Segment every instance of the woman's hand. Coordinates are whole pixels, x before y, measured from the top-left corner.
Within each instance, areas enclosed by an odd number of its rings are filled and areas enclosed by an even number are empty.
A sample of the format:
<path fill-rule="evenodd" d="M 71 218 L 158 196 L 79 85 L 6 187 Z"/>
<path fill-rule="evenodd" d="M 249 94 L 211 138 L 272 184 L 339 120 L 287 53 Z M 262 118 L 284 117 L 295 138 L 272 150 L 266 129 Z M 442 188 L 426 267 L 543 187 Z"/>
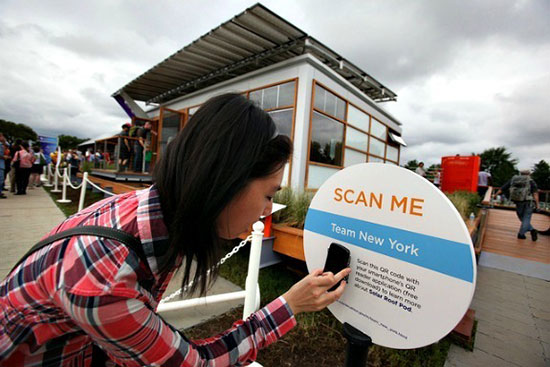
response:
<path fill-rule="evenodd" d="M 295 315 L 302 312 L 318 311 L 323 309 L 330 304 L 339 299 L 343 292 L 346 284 L 343 280 L 337 289 L 331 292 L 326 291 L 345 277 L 351 272 L 351 268 L 346 268 L 335 275 L 330 272 L 323 273 L 322 269 L 318 269 L 312 272 L 290 288 L 283 296 Z"/>

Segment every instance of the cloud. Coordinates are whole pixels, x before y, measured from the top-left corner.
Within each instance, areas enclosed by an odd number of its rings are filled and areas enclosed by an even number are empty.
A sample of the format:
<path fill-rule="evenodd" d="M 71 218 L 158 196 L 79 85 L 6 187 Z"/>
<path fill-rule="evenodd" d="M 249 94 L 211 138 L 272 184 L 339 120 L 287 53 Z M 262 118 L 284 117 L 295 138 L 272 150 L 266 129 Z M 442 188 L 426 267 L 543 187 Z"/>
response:
<path fill-rule="evenodd" d="M 398 94 L 398 102 L 381 104 L 403 123 L 403 136 L 410 146 L 402 151 L 402 163 L 409 159 L 422 159 L 428 164 L 439 162 L 443 155 L 466 154 L 504 145 L 520 160 L 520 166 L 530 166 L 541 159 L 550 160 L 548 106 L 547 97 L 550 93 L 550 21 L 550 2 L 543 0 L 502 2 L 498 0 L 465 3 L 456 1 L 348 1 L 341 3 L 326 0 L 282 1 L 266 0 L 265 5 L 363 69 Z M 154 4 L 142 0 L 77 2 L 62 0 L 43 1 L 30 0 L 22 2 L 2 2 L 0 25 L 0 49 L 10 51 L 0 53 L 0 118 L 28 124 L 44 135 L 70 134 L 82 137 L 93 137 L 116 129 L 128 118 L 109 95 L 173 53 L 253 4 L 255 0 L 223 2 L 223 6 L 211 1 L 159 1 Z"/>

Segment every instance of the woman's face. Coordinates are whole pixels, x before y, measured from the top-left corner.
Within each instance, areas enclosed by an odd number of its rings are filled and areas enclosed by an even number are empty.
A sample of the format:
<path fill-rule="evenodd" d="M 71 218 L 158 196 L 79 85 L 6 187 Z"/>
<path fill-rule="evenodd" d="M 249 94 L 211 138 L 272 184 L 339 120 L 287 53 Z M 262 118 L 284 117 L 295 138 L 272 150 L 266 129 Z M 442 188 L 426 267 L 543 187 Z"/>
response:
<path fill-rule="evenodd" d="M 234 239 L 240 234 L 247 231 L 252 224 L 259 220 L 262 215 L 266 216 L 271 213 L 273 201 L 273 197 L 280 187 L 284 171 L 283 167 L 269 176 L 253 180 L 234 197 L 222 211 L 217 219 L 216 223 L 219 236 L 223 239 Z"/>

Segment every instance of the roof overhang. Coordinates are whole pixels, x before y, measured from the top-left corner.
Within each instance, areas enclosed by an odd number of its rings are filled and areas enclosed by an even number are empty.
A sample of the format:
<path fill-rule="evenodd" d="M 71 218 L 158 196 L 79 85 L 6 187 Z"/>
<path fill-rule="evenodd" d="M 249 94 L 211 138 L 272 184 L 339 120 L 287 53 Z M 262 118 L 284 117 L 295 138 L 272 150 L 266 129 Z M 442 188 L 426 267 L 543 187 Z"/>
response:
<path fill-rule="evenodd" d="M 365 72 L 301 30 L 260 4 L 256 4 L 183 48 L 132 81 L 113 94 L 115 98 L 123 93 L 134 100 L 150 103 L 163 103 L 207 87 L 298 56 L 305 53 L 312 54 L 375 101 L 379 102 L 395 100 L 397 95 Z"/>

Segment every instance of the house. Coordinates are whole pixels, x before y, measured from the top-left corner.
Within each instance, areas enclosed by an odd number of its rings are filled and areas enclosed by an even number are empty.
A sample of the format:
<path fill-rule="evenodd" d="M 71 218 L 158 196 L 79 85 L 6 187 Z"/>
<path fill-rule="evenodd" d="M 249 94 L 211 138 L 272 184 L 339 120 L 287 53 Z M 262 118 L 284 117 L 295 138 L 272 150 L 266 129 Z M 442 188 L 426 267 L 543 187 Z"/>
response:
<path fill-rule="evenodd" d="M 137 125 L 150 120 L 153 132 L 151 144 L 152 155 L 150 165 L 154 166 L 171 140 L 185 125 L 201 104 L 213 96 L 227 92 L 238 92 L 254 100 L 273 117 L 280 133 L 288 135 L 294 143 L 294 153 L 285 170 L 283 185 L 289 185 L 296 189 L 316 190 L 331 175 L 344 167 L 362 162 L 382 162 L 399 165 L 401 146 L 406 146 L 402 136 L 401 123 L 380 106 L 380 102 L 396 101 L 396 94 L 367 73 L 314 38 L 260 4 L 256 4 L 186 46 L 119 89 L 112 95 Z M 145 102 L 150 108 L 145 111 L 135 101 Z"/>

